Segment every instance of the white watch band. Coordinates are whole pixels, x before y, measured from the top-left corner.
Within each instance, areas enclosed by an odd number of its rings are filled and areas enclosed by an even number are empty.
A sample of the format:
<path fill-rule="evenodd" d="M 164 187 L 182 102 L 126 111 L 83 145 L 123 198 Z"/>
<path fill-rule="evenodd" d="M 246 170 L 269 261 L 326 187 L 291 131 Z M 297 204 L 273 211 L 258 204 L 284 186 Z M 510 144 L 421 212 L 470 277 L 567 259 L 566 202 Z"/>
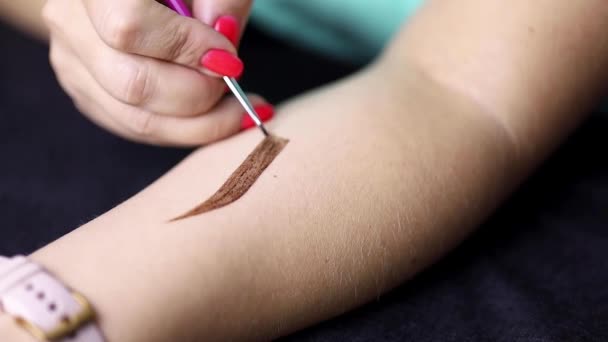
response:
<path fill-rule="evenodd" d="M 94 321 L 94 311 L 83 296 L 69 289 L 42 267 L 22 256 L 10 258 L 0 257 L 0 310 L 14 317 L 17 323 L 41 340 L 68 342 L 103 342 L 104 338 Z"/>

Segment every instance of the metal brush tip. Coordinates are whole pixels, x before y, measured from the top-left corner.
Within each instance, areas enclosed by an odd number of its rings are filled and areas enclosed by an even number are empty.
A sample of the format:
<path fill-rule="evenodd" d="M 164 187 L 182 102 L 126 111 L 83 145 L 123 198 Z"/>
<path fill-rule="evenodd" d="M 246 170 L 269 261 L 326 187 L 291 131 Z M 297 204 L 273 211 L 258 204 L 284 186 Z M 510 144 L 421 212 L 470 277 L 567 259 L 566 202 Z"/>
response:
<path fill-rule="evenodd" d="M 262 131 L 265 136 L 268 137 L 269 135 L 269 134 L 264 125 L 262 124 L 260 125 L 259 126 L 259 127 Z"/>
<path fill-rule="evenodd" d="M 245 93 L 235 79 L 230 77 L 224 76 L 223 78 L 226 83 L 237 99 L 255 123 L 261 130 L 267 138 L 269 134 L 256 112 L 253 106 L 249 100 Z"/>

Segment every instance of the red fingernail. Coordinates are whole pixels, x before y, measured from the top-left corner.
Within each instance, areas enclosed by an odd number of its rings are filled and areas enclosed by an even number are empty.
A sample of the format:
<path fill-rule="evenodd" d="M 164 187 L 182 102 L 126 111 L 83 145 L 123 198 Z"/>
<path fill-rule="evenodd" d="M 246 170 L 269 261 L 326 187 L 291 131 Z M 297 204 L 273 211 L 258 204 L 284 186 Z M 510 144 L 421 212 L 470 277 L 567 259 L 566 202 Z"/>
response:
<path fill-rule="evenodd" d="M 215 24 L 214 29 L 223 35 L 231 41 L 235 46 L 237 45 L 240 32 L 240 26 L 238 21 L 235 17 L 226 15 L 227 16 L 222 16 L 217 19 Z"/>
<path fill-rule="evenodd" d="M 218 49 L 210 49 L 201 59 L 201 65 L 211 71 L 224 76 L 237 77 L 242 73 L 244 66 L 242 61 L 236 56 L 227 51 Z"/>
<path fill-rule="evenodd" d="M 274 115 L 274 107 L 269 104 L 259 105 L 254 107 L 255 111 L 258 115 L 261 121 L 265 122 L 271 120 Z M 247 113 L 243 113 L 243 117 L 241 125 L 241 130 L 245 130 L 256 126 L 255 122 L 251 118 Z"/>

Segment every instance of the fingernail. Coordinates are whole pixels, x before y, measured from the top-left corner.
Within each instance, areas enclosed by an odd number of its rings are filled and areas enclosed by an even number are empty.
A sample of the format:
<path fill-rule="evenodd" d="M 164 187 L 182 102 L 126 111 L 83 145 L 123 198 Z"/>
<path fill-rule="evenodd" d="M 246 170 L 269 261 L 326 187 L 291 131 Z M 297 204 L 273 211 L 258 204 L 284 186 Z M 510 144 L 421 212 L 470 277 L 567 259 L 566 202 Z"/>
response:
<path fill-rule="evenodd" d="M 242 61 L 236 56 L 227 51 L 218 49 L 210 49 L 201 59 L 201 65 L 211 71 L 224 76 L 237 77 L 242 73 L 244 66 Z"/>
<path fill-rule="evenodd" d="M 227 16 L 222 16 L 217 19 L 215 24 L 214 29 L 223 35 L 231 41 L 235 46 L 237 45 L 240 33 L 240 26 L 238 21 L 234 16 L 225 15 Z"/>
<path fill-rule="evenodd" d="M 254 107 L 255 111 L 258 115 L 261 121 L 266 122 L 272 119 L 274 115 L 274 106 L 268 104 L 259 105 Z M 243 117 L 241 125 L 241 130 L 245 130 L 256 126 L 255 122 L 251 118 L 247 113 L 243 113 Z"/>

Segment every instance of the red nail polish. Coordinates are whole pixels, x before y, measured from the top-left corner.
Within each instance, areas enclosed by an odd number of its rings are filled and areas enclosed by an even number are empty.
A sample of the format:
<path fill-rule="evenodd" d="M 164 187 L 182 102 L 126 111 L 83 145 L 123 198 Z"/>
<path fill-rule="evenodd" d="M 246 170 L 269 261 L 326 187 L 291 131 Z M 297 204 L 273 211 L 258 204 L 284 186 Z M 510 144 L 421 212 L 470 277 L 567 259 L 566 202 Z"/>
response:
<path fill-rule="evenodd" d="M 218 49 L 210 49 L 201 59 L 201 65 L 211 71 L 224 76 L 237 77 L 242 73 L 244 66 L 242 61 L 236 56 L 227 51 Z"/>
<path fill-rule="evenodd" d="M 274 115 L 274 106 L 268 104 L 259 105 L 254 107 L 255 111 L 258 115 L 261 121 L 265 122 L 271 120 Z M 243 113 L 243 117 L 241 125 L 241 130 L 245 130 L 256 126 L 255 122 L 251 118 L 247 113 Z"/>
<path fill-rule="evenodd" d="M 231 16 L 222 16 L 217 19 L 215 24 L 214 29 L 223 35 L 231 41 L 235 46 L 237 45 L 240 33 L 240 26 L 238 21 L 235 17 Z"/>

